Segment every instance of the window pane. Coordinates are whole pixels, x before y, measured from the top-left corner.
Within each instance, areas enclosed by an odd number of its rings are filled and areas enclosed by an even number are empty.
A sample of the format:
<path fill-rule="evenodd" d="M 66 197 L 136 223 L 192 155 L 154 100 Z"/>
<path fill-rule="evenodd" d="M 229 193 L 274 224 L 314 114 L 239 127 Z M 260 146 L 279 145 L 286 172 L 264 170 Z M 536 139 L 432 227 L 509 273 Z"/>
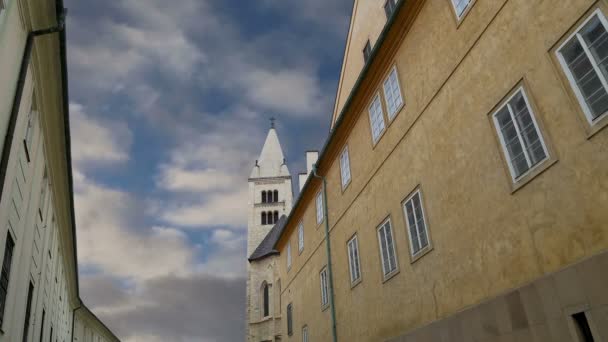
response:
<path fill-rule="evenodd" d="M 417 253 L 421 249 L 419 242 L 418 236 L 418 232 L 416 228 L 416 221 L 414 215 L 413 206 L 411 200 L 406 203 L 406 210 L 411 241 L 412 243 L 413 254 Z"/>
<path fill-rule="evenodd" d="M 387 250 L 388 248 L 389 264 L 390 266 L 389 273 L 396 269 L 396 262 L 395 258 L 393 240 L 392 236 L 392 232 L 390 224 L 390 222 L 387 222 L 385 226 L 386 228 Z"/>
<path fill-rule="evenodd" d="M 386 241 L 385 227 L 384 226 L 379 229 L 379 239 L 382 257 L 383 266 L 383 270 L 385 275 L 390 272 L 390 270 L 389 272 L 390 267 L 388 259 L 389 259 L 387 248 Z"/>
<path fill-rule="evenodd" d="M 370 107 L 369 111 L 371 128 L 372 132 L 373 141 L 376 142 L 384 130 L 385 128 L 385 124 L 382 109 L 380 98 L 379 96 L 376 96 Z"/>
<path fill-rule="evenodd" d="M 469 4 L 471 0 L 452 0 L 453 3 L 458 17 L 460 17 L 464 12 Z"/>
<path fill-rule="evenodd" d="M 505 105 L 496 115 L 496 117 L 508 156 L 509 161 L 513 168 L 515 173 L 516 178 L 528 170 L 528 167 L 523 150 L 510 114 L 508 109 Z"/>
<path fill-rule="evenodd" d="M 347 185 L 350 180 L 350 166 L 348 150 L 349 149 L 345 148 L 341 155 L 340 161 L 341 169 L 341 177 L 342 185 L 343 187 Z"/>
<path fill-rule="evenodd" d="M 316 208 L 317 222 L 318 224 L 322 222 L 324 213 L 323 212 L 323 201 L 322 194 L 323 193 L 319 192 L 316 198 Z"/>
<path fill-rule="evenodd" d="M 420 198 L 420 193 L 416 193 L 412 200 L 414 205 L 417 222 L 416 223 L 417 228 L 420 241 L 420 247 L 423 248 L 428 245 L 428 240 L 424 215 Z"/>
<path fill-rule="evenodd" d="M 542 143 L 536 126 L 530 114 L 530 112 L 526 102 L 523 96 L 523 93 L 519 92 L 510 102 L 513 109 L 516 120 L 524 142 L 527 153 L 531 160 L 530 168 L 546 158 L 546 154 L 542 146 Z"/>

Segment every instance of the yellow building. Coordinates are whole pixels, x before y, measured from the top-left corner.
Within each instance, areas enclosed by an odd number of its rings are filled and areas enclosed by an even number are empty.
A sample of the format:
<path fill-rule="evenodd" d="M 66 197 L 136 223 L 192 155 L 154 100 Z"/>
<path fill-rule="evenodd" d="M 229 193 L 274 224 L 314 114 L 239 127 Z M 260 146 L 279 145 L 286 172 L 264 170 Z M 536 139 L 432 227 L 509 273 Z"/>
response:
<path fill-rule="evenodd" d="M 0 254 L 3 263 L 0 272 L 0 342 L 31 341 L 54 342 L 60 341 L 101 342 L 119 341 L 117 337 L 85 307 L 80 298 L 78 279 L 70 140 L 64 7 L 62 0 L 31 1 L 27 0 L 0 0 L 0 134 L 1 138 L 0 177 Z"/>
<path fill-rule="evenodd" d="M 280 289 L 281 340 L 294 341 L 608 341 L 608 129 L 608 4 L 607 0 L 355 0 L 330 134 L 312 172 L 284 223 L 273 249 L 279 252 L 278 269 Z"/>

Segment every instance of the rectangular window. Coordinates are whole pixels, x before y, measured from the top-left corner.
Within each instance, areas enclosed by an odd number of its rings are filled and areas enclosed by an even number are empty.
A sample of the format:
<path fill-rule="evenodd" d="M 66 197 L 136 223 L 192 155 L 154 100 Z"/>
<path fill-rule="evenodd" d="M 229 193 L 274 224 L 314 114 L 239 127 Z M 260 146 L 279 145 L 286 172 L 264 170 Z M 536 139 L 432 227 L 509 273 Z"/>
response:
<path fill-rule="evenodd" d="M 472 0 L 451 0 L 455 10 L 458 19 L 460 19 L 468 7 L 472 2 Z"/>
<path fill-rule="evenodd" d="M 393 119 L 402 105 L 403 105 L 403 101 L 400 88 L 397 71 L 396 67 L 393 67 L 392 71 L 384 82 L 383 87 L 387 108 L 389 120 Z"/>
<path fill-rule="evenodd" d="M 306 326 L 305 325 L 302 329 L 302 342 L 307 342 L 309 341 L 308 336 L 308 327 Z"/>
<path fill-rule="evenodd" d="M 364 63 L 366 64 L 371 56 L 372 50 L 371 45 L 369 39 L 363 49 Z"/>
<path fill-rule="evenodd" d="M 418 190 L 406 200 L 403 207 L 406 219 L 410 241 L 411 252 L 413 257 L 414 256 L 429 246 L 427 227 L 424 211 L 422 204 L 421 192 Z"/>
<path fill-rule="evenodd" d="M 43 335 L 44 331 L 45 317 L 46 314 L 45 309 L 43 309 L 41 322 L 40 327 L 40 336 L 39 341 L 42 342 L 43 342 Z"/>
<path fill-rule="evenodd" d="M 317 194 L 316 199 L 316 214 L 317 224 L 319 224 L 323 221 L 324 217 L 323 198 L 323 192 L 321 191 Z"/>
<path fill-rule="evenodd" d="M 341 176 L 342 188 L 344 189 L 349 183 L 351 178 L 350 165 L 348 146 L 345 146 L 345 147 L 340 157 L 340 166 Z"/>
<path fill-rule="evenodd" d="M 328 277 L 327 268 L 325 267 L 320 273 L 321 296 L 321 301 L 322 307 L 323 307 L 327 306 L 329 302 L 328 291 Z"/>
<path fill-rule="evenodd" d="M 359 253 L 358 240 L 356 235 L 350 240 L 349 240 L 347 244 L 348 250 L 349 266 L 351 283 L 352 284 L 360 280 L 361 278 L 360 268 Z"/>
<path fill-rule="evenodd" d="M 287 269 L 289 270 L 291 268 L 292 262 L 291 250 L 291 246 L 290 242 L 288 242 L 287 249 Z"/>
<path fill-rule="evenodd" d="M 13 251 L 15 244 L 10 233 L 8 233 L 6 242 L 5 247 L 2 269 L 0 277 L 0 326 L 2 325 L 5 308 L 7 293 L 9 285 L 9 280 L 10 276 L 13 253 Z"/>
<path fill-rule="evenodd" d="M 378 237 L 382 261 L 382 265 L 383 273 L 385 278 L 390 275 L 397 270 L 397 262 L 395 252 L 394 243 L 390 219 L 387 219 L 378 229 Z"/>
<path fill-rule="evenodd" d="M 27 297 L 26 306 L 26 310 L 24 323 L 23 338 L 23 342 L 28 342 L 28 338 L 30 325 L 31 311 L 32 299 L 34 290 L 34 286 L 30 280 Z"/>
<path fill-rule="evenodd" d="M 299 253 L 301 253 L 303 251 L 304 247 L 304 229 L 303 222 L 300 222 L 298 226 L 298 245 Z"/>
<path fill-rule="evenodd" d="M 40 200 L 39 209 L 40 219 L 43 220 L 43 214 L 45 207 L 46 195 L 48 184 L 48 176 L 47 171 L 45 166 L 41 187 Z"/>
<path fill-rule="evenodd" d="M 381 135 L 385 129 L 385 124 L 383 112 L 379 93 L 377 94 L 371 104 L 369 108 L 369 115 L 373 141 L 374 145 L 379 139 Z"/>
<path fill-rule="evenodd" d="M 397 0 L 387 0 L 384 6 L 384 8 L 387 19 L 390 19 L 396 8 L 396 6 Z"/>
<path fill-rule="evenodd" d="M 548 157 L 548 153 L 540 131 L 528 100 L 522 86 L 515 92 L 497 112 L 493 115 L 494 121 L 513 180 L 516 181 L 524 175 L 533 167 L 543 161 Z"/>
<path fill-rule="evenodd" d="M 293 320 L 292 305 L 290 302 L 287 307 L 287 331 L 289 336 L 292 336 L 293 334 Z"/>
<path fill-rule="evenodd" d="M 558 50 L 558 58 L 564 70 L 590 124 L 594 124 L 608 112 L 608 23 L 602 13 L 598 9 Z"/>
<path fill-rule="evenodd" d="M 595 340 L 588 321 L 585 312 L 580 312 L 572 315 L 572 319 L 574 320 L 577 337 L 577 340 L 581 342 L 594 342 Z"/>

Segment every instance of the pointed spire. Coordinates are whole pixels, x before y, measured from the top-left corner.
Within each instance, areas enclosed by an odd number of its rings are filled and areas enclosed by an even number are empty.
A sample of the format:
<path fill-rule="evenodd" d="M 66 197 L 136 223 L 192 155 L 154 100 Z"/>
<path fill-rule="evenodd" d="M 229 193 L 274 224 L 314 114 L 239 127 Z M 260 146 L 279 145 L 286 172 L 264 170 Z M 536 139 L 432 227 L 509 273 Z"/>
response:
<path fill-rule="evenodd" d="M 251 173 L 250 178 L 268 178 L 286 176 L 290 175 L 286 165 L 285 164 L 285 160 L 275 127 L 275 119 L 271 118 L 271 125 L 261 152 Z"/>

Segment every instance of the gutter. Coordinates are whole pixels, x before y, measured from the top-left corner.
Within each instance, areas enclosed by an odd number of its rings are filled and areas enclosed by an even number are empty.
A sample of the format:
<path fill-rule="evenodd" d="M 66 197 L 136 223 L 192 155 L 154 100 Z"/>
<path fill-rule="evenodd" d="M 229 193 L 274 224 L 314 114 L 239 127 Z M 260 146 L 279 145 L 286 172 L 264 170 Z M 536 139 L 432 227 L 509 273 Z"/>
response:
<path fill-rule="evenodd" d="M 335 305 L 334 297 L 333 274 L 332 268 L 331 249 L 331 245 L 329 231 L 329 218 L 328 214 L 327 191 L 327 184 L 325 176 L 319 176 L 317 173 L 316 163 L 311 173 L 313 176 L 322 180 L 323 194 L 323 208 L 324 212 L 325 228 L 326 249 L 327 257 L 327 264 L 329 283 L 329 291 L 330 305 L 332 324 L 332 332 L 333 342 L 337 342 L 337 327 Z"/>

